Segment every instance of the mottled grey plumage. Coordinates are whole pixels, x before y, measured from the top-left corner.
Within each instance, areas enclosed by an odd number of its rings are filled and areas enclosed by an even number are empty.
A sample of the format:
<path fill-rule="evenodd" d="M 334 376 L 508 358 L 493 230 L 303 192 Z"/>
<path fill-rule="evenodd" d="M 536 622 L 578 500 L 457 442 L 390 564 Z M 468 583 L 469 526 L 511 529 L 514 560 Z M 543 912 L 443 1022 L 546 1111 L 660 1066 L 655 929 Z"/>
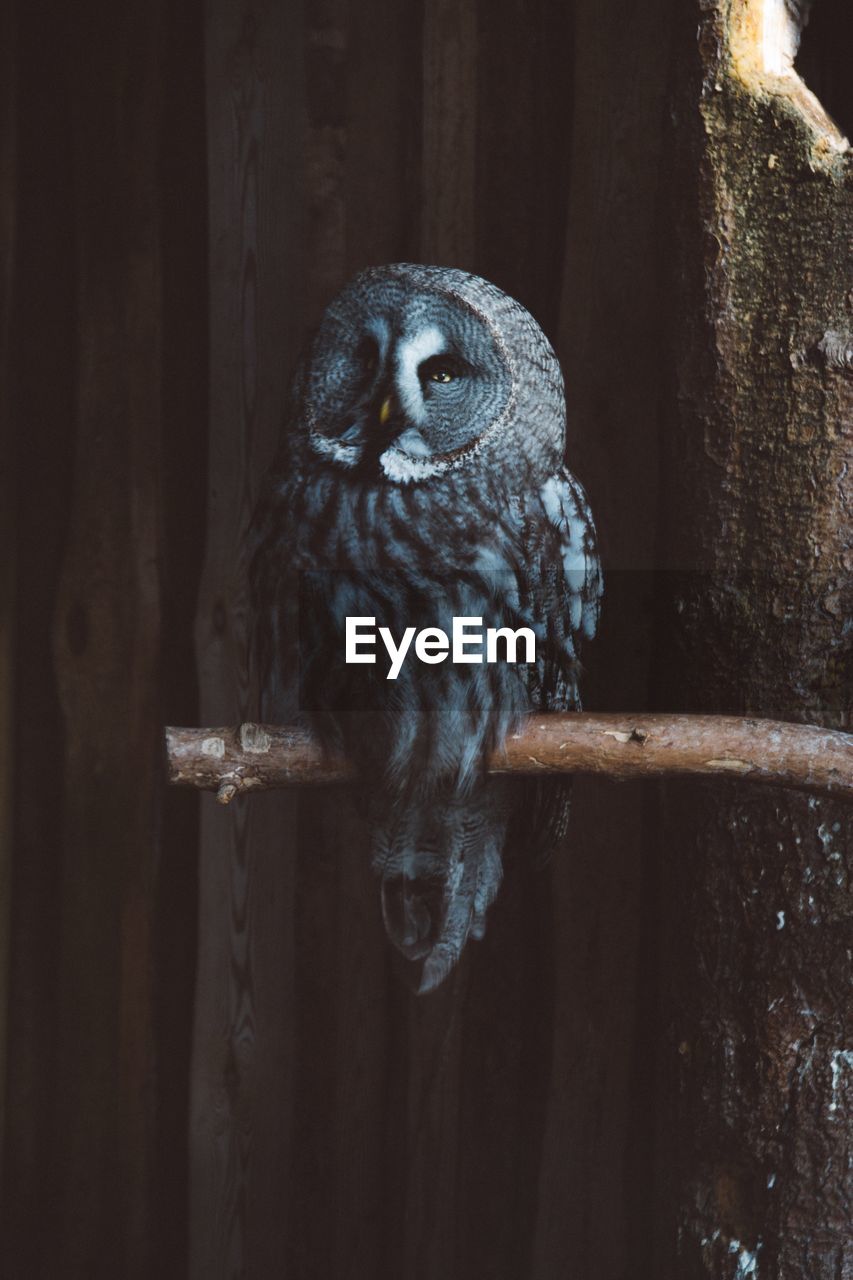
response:
<path fill-rule="evenodd" d="M 417 989 L 430 990 L 448 974 L 469 935 L 479 937 L 501 880 L 501 859 L 511 817 L 522 806 L 530 841 L 560 834 L 566 811 L 564 784 L 552 781 L 532 785 L 484 776 L 484 760 L 528 710 L 578 708 L 577 641 L 595 630 L 601 583 L 591 518 L 582 489 L 563 465 L 565 418 L 562 379 L 553 351 L 529 312 L 488 282 L 459 270 L 402 264 L 364 271 L 331 304 L 295 381 L 290 422 L 253 520 L 252 592 L 264 719 L 292 718 L 294 705 L 329 745 L 348 754 L 360 767 L 386 929 L 400 952 L 413 964 Z M 344 665 L 345 617 L 373 617 L 399 637 L 407 626 L 452 628 L 452 617 L 481 617 L 485 626 L 531 626 L 537 635 L 537 664 L 427 665 L 410 657 L 396 681 L 386 680 L 386 665 Z"/>

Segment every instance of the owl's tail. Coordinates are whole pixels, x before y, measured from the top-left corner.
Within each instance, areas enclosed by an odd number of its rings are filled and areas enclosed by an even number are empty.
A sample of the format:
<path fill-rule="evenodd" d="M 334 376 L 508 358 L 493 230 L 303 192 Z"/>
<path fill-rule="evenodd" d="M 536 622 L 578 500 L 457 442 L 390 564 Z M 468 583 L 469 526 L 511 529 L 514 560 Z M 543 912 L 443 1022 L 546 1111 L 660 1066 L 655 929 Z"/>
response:
<path fill-rule="evenodd" d="M 381 878 L 381 900 L 387 936 L 412 967 L 413 984 L 418 993 L 425 993 L 440 985 L 457 962 L 469 936 L 479 940 L 484 934 L 486 913 L 498 890 L 502 876 L 502 854 L 507 830 L 508 814 L 500 780 L 491 780 L 476 787 L 468 794 L 390 803 L 373 819 L 372 865 Z"/>

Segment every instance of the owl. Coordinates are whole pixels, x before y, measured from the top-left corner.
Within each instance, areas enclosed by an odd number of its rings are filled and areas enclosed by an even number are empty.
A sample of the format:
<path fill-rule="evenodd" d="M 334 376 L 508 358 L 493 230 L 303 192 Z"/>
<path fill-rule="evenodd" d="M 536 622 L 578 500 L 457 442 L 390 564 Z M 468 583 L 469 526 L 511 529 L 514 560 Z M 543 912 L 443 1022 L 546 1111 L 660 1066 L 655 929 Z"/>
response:
<path fill-rule="evenodd" d="M 432 991 L 451 971 L 469 938 L 480 938 L 500 883 L 504 850 L 514 830 L 526 849 L 541 849 L 561 836 L 567 815 L 567 783 L 559 779 L 525 780 L 487 775 L 486 761 L 527 712 L 578 709 L 579 642 L 596 631 L 602 576 L 584 490 L 564 466 L 565 408 L 562 378 L 554 352 L 533 317 L 511 297 L 478 276 L 451 268 L 397 264 L 363 271 L 331 302 L 294 380 L 286 430 L 252 520 L 250 580 L 261 718 L 272 723 L 301 718 L 331 751 L 342 753 L 355 764 L 385 927 L 416 992 Z M 497 636 L 491 662 L 468 643 L 455 658 L 434 642 L 460 618 Z M 377 637 L 386 633 L 398 646 L 406 631 L 433 639 L 401 662 L 393 679 Z M 511 653 L 504 631 L 524 628 L 535 637 L 534 653 Z M 346 661 L 348 626 L 368 629 L 359 661 Z"/>

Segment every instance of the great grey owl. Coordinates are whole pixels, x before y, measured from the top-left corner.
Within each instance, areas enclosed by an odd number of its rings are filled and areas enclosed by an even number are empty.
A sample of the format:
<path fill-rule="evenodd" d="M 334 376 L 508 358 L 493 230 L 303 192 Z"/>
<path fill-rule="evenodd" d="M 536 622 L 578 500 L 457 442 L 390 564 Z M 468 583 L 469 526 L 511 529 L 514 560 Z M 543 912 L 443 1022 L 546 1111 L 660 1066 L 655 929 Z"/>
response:
<path fill-rule="evenodd" d="M 567 785 L 558 779 L 531 781 L 486 776 L 485 759 L 528 711 L 578 709 L 578 639 L 593 635 L 597 623 L 601 578 L 593 525 L 580 484 L 564 467 L 565 411 L 561 372 L 551 346 L 527 310 L 485 280 L 460 270 L 407 264 L 365 270 L 330 305 L 295 379 L 285 436 L 253 517 L 251 587 L 263 719 L 292 718 L 294 709 L 332 750 L 341 751 L 357 765 L 387 935 L 407 961 L 414 987 L 427 992 L 449 973 L 469 936 L 481 937 L 502 873 L 502 851 L 515 822 L 528 848 L 558 837 L 565 823 Z M 496 637 L 491 661 L 476 661 L 477 622 L 464 624 L 468 641 L 454 661 L 435 630 L 410 647 L 392 679 L 380 627 L 399 648 L 407 628 L 453 630 L 453 619 L 478 619 L 482 629 L 531 629 L 536 639 L 514 662 L 505 637 Z M 346 663 L 347 618 L 358 629 L 362 661 Z"/>

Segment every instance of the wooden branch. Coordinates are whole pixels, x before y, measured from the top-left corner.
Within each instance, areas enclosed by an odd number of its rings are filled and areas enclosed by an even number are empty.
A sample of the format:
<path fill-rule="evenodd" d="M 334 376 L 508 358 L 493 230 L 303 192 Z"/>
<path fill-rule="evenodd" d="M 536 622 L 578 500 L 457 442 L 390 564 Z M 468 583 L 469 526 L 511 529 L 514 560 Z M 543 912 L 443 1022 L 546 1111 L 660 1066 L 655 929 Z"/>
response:
<path fill-rule="evenodd" d="M 746 718 L 689 715 L 603 714 L 571 713 L 533 716 L 494 755 L 489 765 L 491 773 L 542 774 L 575 773 L 602 774 L 618 780 L 642 777 L 701 775 L 785 786 L 853 800 L 853 735 L 817 727 Z M 227 805 L 239 792 L 352 780 L 356 771 L 350 762 L 328 757 L 305 729 L 248 724 L 223 729 L 166 728 L 169 782 L 217 792 L 218 801 Z"/>

